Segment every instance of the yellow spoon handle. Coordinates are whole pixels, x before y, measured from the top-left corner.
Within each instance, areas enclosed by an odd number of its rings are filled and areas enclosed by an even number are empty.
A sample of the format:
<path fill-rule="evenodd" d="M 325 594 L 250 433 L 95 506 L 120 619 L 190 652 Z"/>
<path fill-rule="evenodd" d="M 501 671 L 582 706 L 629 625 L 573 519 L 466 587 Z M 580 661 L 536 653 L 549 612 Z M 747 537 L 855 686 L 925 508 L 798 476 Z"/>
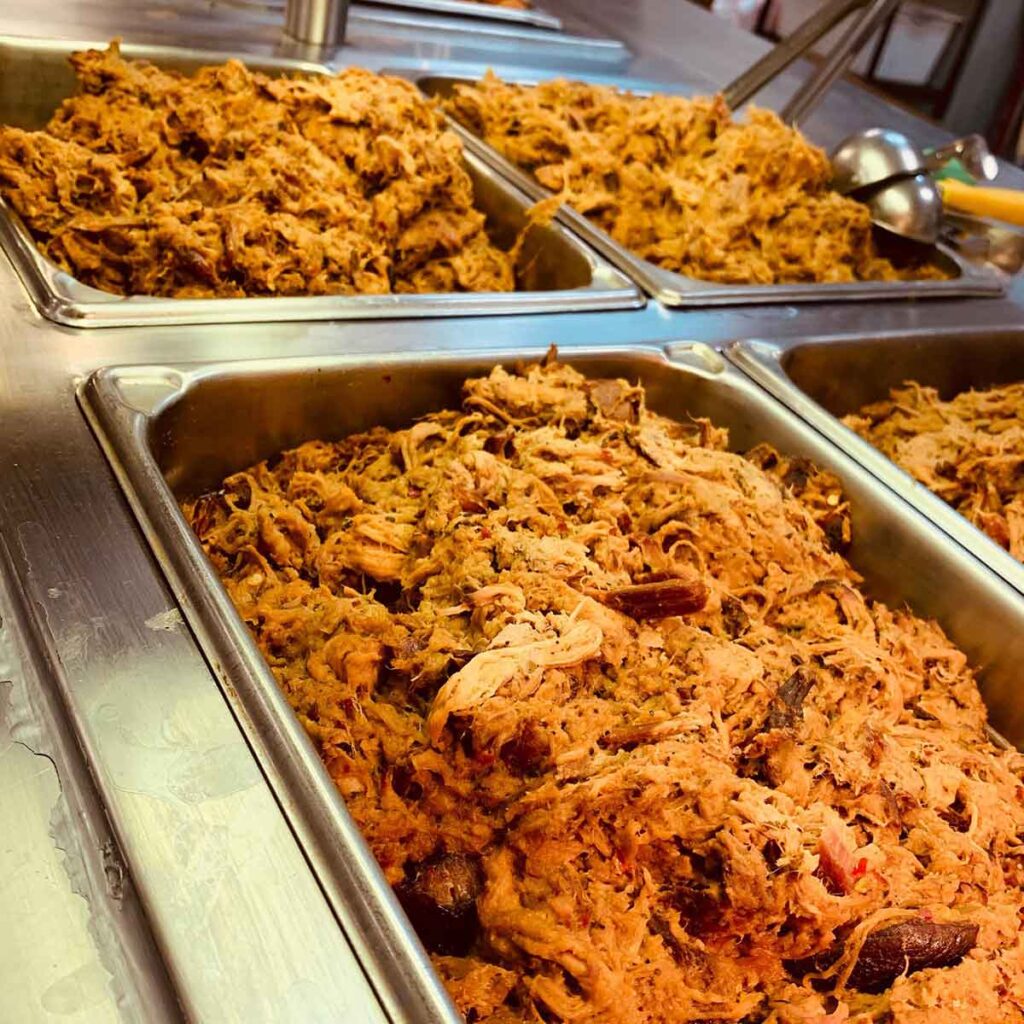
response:
<path fill-rule="evenodd" d="M 944 202 L 949 207 L 979 216 L 993 218 L 1024 227 L 1024 191 L 1014 189 L 972 186 L 954 179 L 947 179 L 939 182 Z"/>

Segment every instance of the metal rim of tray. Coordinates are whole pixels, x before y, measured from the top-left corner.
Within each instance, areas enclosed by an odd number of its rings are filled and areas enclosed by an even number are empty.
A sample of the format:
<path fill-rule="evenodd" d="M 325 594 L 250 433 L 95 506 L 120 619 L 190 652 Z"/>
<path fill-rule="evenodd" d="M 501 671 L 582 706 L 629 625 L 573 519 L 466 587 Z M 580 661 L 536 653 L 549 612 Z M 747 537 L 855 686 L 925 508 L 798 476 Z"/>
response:
<path fill-rule="evenodd" d="M 935 250 L 954 265 L 960 276 L 945 280 L 934 280 L 765 285 L 734 285 L 701 280 L 666 270 L 636 255 L 618 243 L 607 233 L 569 205 L 563 204 L 555 216 L 613 264 L 626 273 L 653 298 L 669 307 L 700 307 L 751 304 L 852 301 L 955 297 L 990 297 L 1004 294 L 1007 284 L 1006 274 L 987 265 L 971 263 L 943 242 L 936 243 Z M 532 176 L 514 164 L 451 115 L 444 113 L 452 129 L 459 135 L 468 151 L 472 151 L 517 186 L 519 190 L 539 201 L 554 195 Z M 421 84 L 430 79 L 443 79 L 447 76 L 396 69 L 390 73 L 409 77 L 429 96 Z M 641 96 L 652 95 L 646 88 L 631 89 L 628 81 L 623 80 L 613 86 Z M 475 84 L 479 79 L 447 77 L 448 82 Z M 537 79 L 511 79 L 511 84 L 536 85 Z"/>
<path fill-rule="evenodd" d="M 630 278 L 563 225 L 554 221 L 544 230 L 551 230 L 589 266 L 590 284 L 576 288 L 504 292 L 218 298 L 170 298 L 150 296 L 118 296 L 81 283 L 40 254 L 25 223 L 0 196 L 0 247 L 6 252 L 40 314 L 57 323 L 80 328 L 162 325 L 453 317 L 578 312 L 643 308 L 646 298 Z M 524 213 L 533 203 L 531 196 L 506 179 L 475 152 L 464 151 L 466 168 L 500 190 Z M 121 50 L 125 57 L 218 62 L 231 54 L 170 46 L 124 45 Z M 29 50 L 41 49 L 56 55 L 105 44 L 83 41 L 60 41 L 0 36 L 0 43 Z M 305 61 L 262 57 L 250 61 L 251 65 L 310 74 L 333 75 L 330 67 Z"/>
<path fill-rule="evenodd" d="M 561 19 L 540 8 L 531 6 L 525 10 L 469 0 L 358 0 L 364 4 L 408 8 L 419 12 L 456 15 L 486 20 L 510 22 L 560 32 L 563 27 Z"/>
<path fill-rule="evenodd" d="M 379 5 L 387 7 L 408 7 L 425 13 L 448 14 L 457 14 L 467 17 L 476 17 L 493 22 L 513 22 L 517 25 L 530 25 L 540 29 L 548 29 L 554 32 L 562 32 L 562 19 L 539 7 L 528 7 L 524 9 L 513 7 L 503 7 L 498 4 L 473 2 L 473 0 L 359 0 L 360 3 Z"/>
<path fill-rule="evenodd" d="M 336 915 L 393 1021 L 414 1024 L 454 1024 L 461 1020 L 327 772 L 187 523 L 150 449 L 147 434 L 158 415 L 201 380 L 240 374 L 253 379 L 284 371 L 314 374 L 371 366 L 380 373 L 424 366 L 422 352 L 382 356 L 297 357 L 209 364 L 110 367 L 93 372 L 78 390 L 81 406 L 178 601 L 275 794 L 307 852 Z M 618 347 L 568 347 L 563 354 L 567 362 L 629 359 L 638 367 L 652 364 L 730 388 L 783 432 L 796 433 L 804 450 L 839 474 L 846 487 L 870 492 L 873 515 L 899 519 L 914 549 L 933 555 L 946 544 L 945 566 L 953 558 L 965 593 L 988 605 L 987 618 L 1010 619 L 1024 639 L 1024 607 L 1007 601 L 1007 585 L 950 542 L 919 511 L 879 483 L 859 464 L 815 432 L 747 375 L 704 344 L 679 343 L 662 346 L 637 344 Z M 499 364 L 544 356 L 542 347 L 484 350 L 465 348 L 430 355 L 430 364 L 472 366 L 475 373 Z M 119 385 L 122 380 L 139 395 L 134 406 Z"/>
<path fill-rule="evenodd" d="M 561 19 L 536 6 L 523 9 L 505 7 L 476 0 L 357 0 L 361 6 L 397 8 L 404 8 L 425 14 L 454 15 L 492 21 L 509 22 L 560 32 L 563 27 Z M 230 5 L 255 7 L 271 10 L 284 10 L 287 0 L 223 0 Z"/>
<path fill-rule="evenodd" d="M 795 414 L 822 434 L 833 444 L 878 479 L 1024 596 L 1024 565 L 937 495 L 856 433 L 804 391 L 790 378 L 783 365 L 785 354 L 798 346 L 863 340 L 863 333 L 775 342 L 754 338 L 734 341 L 723 349 L 726 356 Z M 963 335 L 965 330 L 959 328 L 946 331 L 932 330 L 900 334 L 897 344 Z M 1024 365 L 1020 377 L 1024 381 Z"/>

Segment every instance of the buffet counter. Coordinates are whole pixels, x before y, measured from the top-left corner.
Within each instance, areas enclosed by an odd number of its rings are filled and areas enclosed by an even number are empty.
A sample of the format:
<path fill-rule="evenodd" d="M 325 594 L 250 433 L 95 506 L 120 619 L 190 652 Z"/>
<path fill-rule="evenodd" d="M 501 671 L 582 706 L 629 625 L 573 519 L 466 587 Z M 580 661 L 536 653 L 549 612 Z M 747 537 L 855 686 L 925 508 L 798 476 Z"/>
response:
<path fill-rule="evenodd" d="M 699 375 L 716 378 L 736 409 L 761 409 L 770 400 L 721 355 L 732 343 L 769 341 L 785 347 L 806 338 L 896 340 L 1012 335 L 1024 328 L 1024 280 L 1017 276 L 998 297 L 668 308 L 656 301 L 604 299 L 588 308 L 507 307 L 490 316 L 471 306 L 456 317 L 414 314 L 399 319 L 263 319 L 262 311 L 227 317 L 225 323 L 169 322 L 159 315 L 80 326 L 44 318 L 8 258 L 0 257 L 0 787 L 0 886 L 2 1017 L 9 1020 L 271 1022 L 453 1020 L 436 976 L 384 939 L 411 940 L 397 911 L 361 889 L 369 853 L 357 843 L 339 852 L 330 801 L 302 801 L 274 755 L 274 716 L 261 721 L 231 680 L 242 667 L 212 632 L 219 610 L 200 606 L 145 488 L 141 445 L 162 436 L 161 404 L 191 383 L 191 364 L 213 364 L 228 377 L 244 364 L 287 372 L 322 367 L 337 375 L 394 362 L 398 375 L 438 364 L 472 368 L 556 346 L 566 359 L 639 352 L 656 363 L 669 351 Z M 271 3 L 42 3 L 0 3 L 4 35 L 101 44 L 119 34 L 132 44 L 199 48 L 252 61 L 305 60 L 336 69 L 350 64 L 426 75 L 479 74 L 490 65 L 509 79 L 560 73 L 699 93 L 722 85 L 765 49 L 762 41 L 736 32 L 682 0 L 546 0 L 545 9 L 562 19 L 567 37 L 533 35 L 517 25 L 484 28 L 453 15 L 438 24 L 410 10 L 354 6 L 347 46 L 325 56 L 280 41 L 280 10 Z M 1019 595 L 1012 581 L 932 526 L 946 560 L 935 585 L 959 579 L 979 611 L 958 624 L 980 663 L 1008 662 Z M 828 146 L 855 129 L 885 122 L 929 145 L 944 133 L 842 83 L 803 128 L 813 141 Z M 926 570 L 926 521 L 867 476 L 855 478 L 877 517 L 906 515 L 908 569 Z M 206 436 L 231 433 L 263 407 L 236 395 L 222 409 L 204 407 Z M 1007 670 L 993 672 L 993 698 L 1016 728 Z M 0 90 L 31 92 L 39 66 L 28 62 L 16 83 L 0 64 Z M 773 107 L 783 102 L 800 76 L 796 67 L 759 99 Z M 828 453 L 821 435 L 802 427 L 808 450 Z M 999 184 L 1024 186 L 1024 173 L 1005 167 Z M 603 285 L 622 284 L 612 266 L 598 259 Z M 102 367 L 118 367 L 112 378 L 86 381 Z M 393 914 L 376 931 L 372 916 Z"/>

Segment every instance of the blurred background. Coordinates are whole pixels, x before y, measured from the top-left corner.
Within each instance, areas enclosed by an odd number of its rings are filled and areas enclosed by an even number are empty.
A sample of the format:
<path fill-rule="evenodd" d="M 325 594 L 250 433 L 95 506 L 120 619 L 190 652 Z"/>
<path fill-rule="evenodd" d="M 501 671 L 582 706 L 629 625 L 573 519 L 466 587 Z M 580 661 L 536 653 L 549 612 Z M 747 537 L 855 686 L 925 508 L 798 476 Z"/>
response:
<path fill-rule="evenodd" d="M 851 72 L 863 84 L 960 135 L 981 131 L 997 154 L 1024 166 L 1024 0 L 904 0 L 857 58 Z M 784 38 L 821 4 L 822 0 L 690 0 L 738 26 L 772 40 Z M 815 52 L 824 54 L 843 30 L 842 25 L 820 41 Z"/>

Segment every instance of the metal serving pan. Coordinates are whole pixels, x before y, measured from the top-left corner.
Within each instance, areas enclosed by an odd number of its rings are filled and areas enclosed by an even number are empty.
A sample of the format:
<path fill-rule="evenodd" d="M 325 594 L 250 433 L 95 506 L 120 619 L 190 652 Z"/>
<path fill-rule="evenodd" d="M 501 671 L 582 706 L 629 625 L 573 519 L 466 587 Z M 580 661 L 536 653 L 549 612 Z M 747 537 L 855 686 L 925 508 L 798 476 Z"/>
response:
<path fill-rule="evenodd" d="M 56 322 L 80 327 L 330 319 L 363 319 L 450 316 L 635 308 L 643 305 L 643 296 L 627 278 L 559 224 L 532 229 L 519 260 L 521 291 L 510 293 L 437 293 L 421 295 L 378 295 L 189 299 L 117 296 L 82 284 L 41 256 L 23 222 L 0 199 L 0 240 L 41 313 Z M 29 129 L 42 127 L 62 99 L 74 92 L 75 79 L 65 57 L 74 50 L 107 44 L 0 37 L 0 122 Z M 489 232 L 498 243 L 509 246 L 525 223 L 531 198 L 503 179 L 479 157 L 467 151 L 466 163 L 473 180 L 478 206 L 487 214 Z M 121 51 L 128 57 L 142 58 L 184 72 L 228 59 L 231 54 L 161 47 L 124 45 Z M 302 72 L 329 75 L 329 68 L 303 62 L 263 58 L 247 61 L 251 68 L 269 73 Z"/>
<path fill-rule="evenodd" d="M 310 438 L 337 438 L 378 424 L 399 427 L 432 410 L 458 405 L 462 380 L 503 362 L 543 356 L 542 349 L 500 352 L 441 351 L 380 357 L 298 358 L 216 364 L 116 367 L 97 371 L 82 385 L 82 405 L 206 655 L 314 865 L 356 952 L 387 1007 L 413 1009 L 416 1022 L 453 1021 L 452 1011 L 420 947 L 324 769 L 179 510 L 178 501 L 217 485 L 225 475 Z M 674 417 L 707 416 L 730 430 L 732 446 L 739 451 L 766 440 L 783 451 L 808 457 L 841 476 L 852 505 L 854 542 L 849 556 L 875 596 L 937 618 L 977 666 L 994 725 L 1015 742 L 1024 741 L 1024 707 L 1018 697 L 1019 667 L 1024 659 L 1024 604 L 1009 587 L 936 529 L 922 516 L 706 345 L 677 345 L 665 348 L 637 346 L 621 350 L 566 350 L 562 357 L 590 376 L 620 376 L 644 382 L 651 407 Z"/>
<path fill-rule="evenodd" d="M 737 342 L 728 348 L 729 357 L 798 414 L 1024 595 L 1024 566 L 954 509 L 841 422 L 838 418 L 887 397 L 890 389 L 910 380 L 936 388 L 945 400 L 965 391 L 1024 381 L 1024 328 L 981 332 L 956 330 L 895 336 L 839 337 L 778 342 L 756 340 Z"/>
<path fill-rule="evenodd" d="M 930 250 L 933 262 L 952 276 L 948 280 L 817 284 L 725 284 L 688 277 L 662 268 L 630 252 L 599 227 L 569 206 L 562 206 L 558 218 L 636 282 L 651 296 L 669 307 L 697 307 L 719 305 L 926 298 L 1001 295 L 1006 288 L 1004 277 L 992 267 L 965 259 L 954 249 L 940 242 Z M 533 176 L 517 167 L 451 116 L 449 120 L 469 151 L 475 152 L 526 193 L 540 199 L 552 195 Z M 413 79 L 427 96 L 442 98 L 450 96 L 457 84 L 473 84 L 477 78 L 418 74 Z M 651 95 L 651 90 L 632 86 L 628 79 L 608 79 L 607 83 L 639 95 Z M 517 84 L 535 85 L 539 80 L 518 78 Z"/>

